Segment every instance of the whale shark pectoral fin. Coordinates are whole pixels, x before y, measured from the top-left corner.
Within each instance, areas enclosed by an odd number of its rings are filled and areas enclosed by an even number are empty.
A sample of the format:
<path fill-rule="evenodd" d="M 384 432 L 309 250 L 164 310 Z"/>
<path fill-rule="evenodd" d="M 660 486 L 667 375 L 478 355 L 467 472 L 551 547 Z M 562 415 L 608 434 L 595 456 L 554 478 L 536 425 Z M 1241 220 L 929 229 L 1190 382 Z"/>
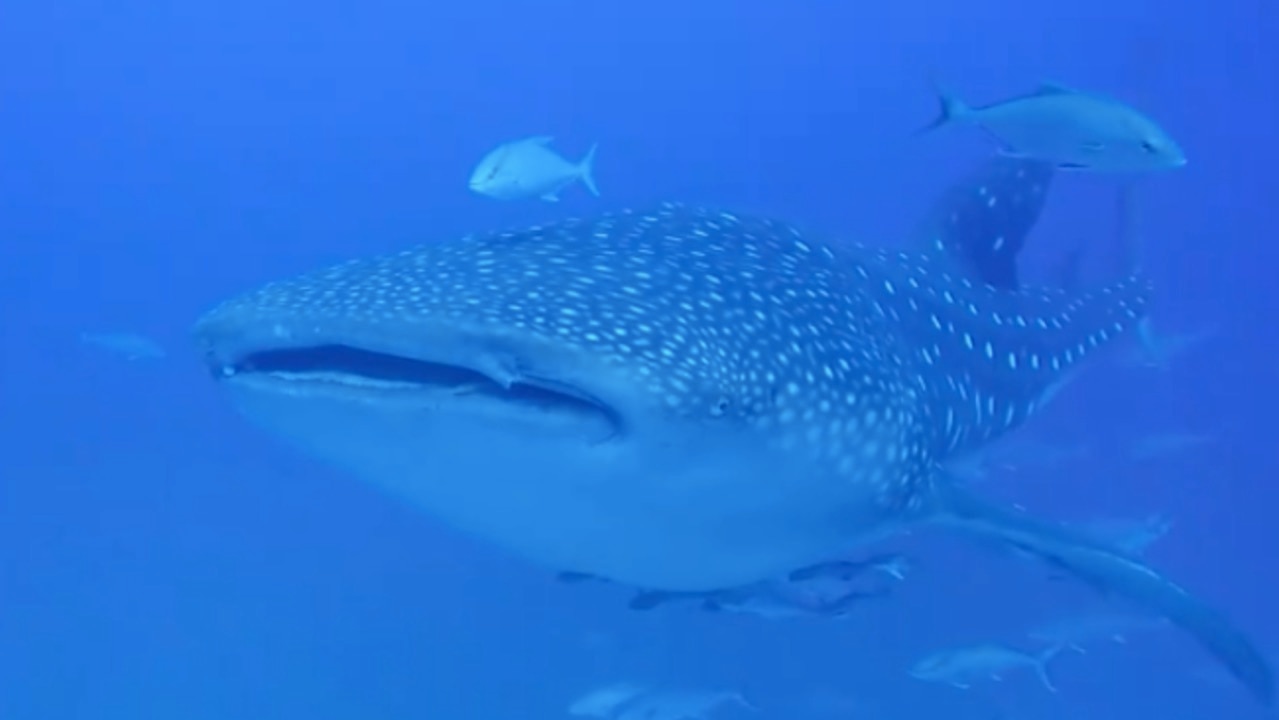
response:
<path fill-rule="evenodd" d="M 979 537 L 997 540 L 1043 560 L 1106 594 L 1116 596 L 1165 617 L 1191 635 L 1223 664 L 1264 705 L 1271 706 L 1274 699 L 1274 681 L 1269 662 L 1248 636 L 1238 629 L 1220 612 L 1145 565 L 1085 536 L 1048 521 L 1039 520 L 985 501 L 945 478 L 934 486 L 936 522 L 963 530 Z"/>

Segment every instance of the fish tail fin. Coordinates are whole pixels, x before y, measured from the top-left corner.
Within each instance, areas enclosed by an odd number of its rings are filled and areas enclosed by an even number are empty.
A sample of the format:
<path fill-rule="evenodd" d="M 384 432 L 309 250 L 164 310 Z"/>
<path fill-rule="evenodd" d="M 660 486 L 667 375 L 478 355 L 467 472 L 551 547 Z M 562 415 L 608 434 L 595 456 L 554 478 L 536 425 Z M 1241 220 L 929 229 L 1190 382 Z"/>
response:
<path fill-rule="evenodd" d="M 1154 328 L 1150 318 L 1146 317 L 1139 321 L 1136 327 L 1135 337 L 1142 364 L 1147 367 L 1165 371 L 1171 367 L 1164 339 Z"/>
<path fill-rule="evenodd" d="M 936 485 L 938 521 L 967 531 L 976 536 L 996 540 L 1039 558 L 1103 592 L 1136 604 L 1164 617 L 1193 637 L 1220 662 L 1264 705 L 1271 707 L 1275 694 L 1273 675 L 1268 661 L 1251 640 L 1221 613 L 1145 565 L 1102 544 L 1054 523 L 1043 521 L 985 502 L 952 483 L 942 481 Z"/>
<path fill-rule="evenodd" d="M 590 148 L 587 153 L 578 165 L 578 172 L 582 182 L 595 197 L 599 197 L 600 194 L 596 185 L 594 177 L 594 163 L 598 144 L 594 143 Z"/>
<path fill-rule="evenodd" d="M 1036 672 L 1041 682 L 1047 690 L 1054 693 L 1058 692 L 1050 671 L 1050 665 L 1063 651 L 1069 647 L 1069 643 L 1060 643 L 1052 646 L 1043 651 L 1035 657 L 1035 664 Z"/>
<path fill-rule="evenodd" d="M 909 558 L 898 554 L 883 554 L 872 557 L 869 561 L 874 569 L 899 581 L 904 581 L 906 576 L 913 569 L 913 563 Z"/>
<path fill-rule="evenodd" d="M 956 122 L 962 122 L 971 116 L 973 111 L 969 106 L 935 80 L 931 81 L 939 106 L 938 115 L 928 124 L 917 130 L 915 134 L 920 135 L 925 134 L 943 126 Z"/>
<path fill-rule="evenodd" d="M 737 705 L 742 708 L 754 712 L 759 712 L 760 708 L 752 702 L 741 692 L 730 692 L 726 699 L 730 702 Z"/>

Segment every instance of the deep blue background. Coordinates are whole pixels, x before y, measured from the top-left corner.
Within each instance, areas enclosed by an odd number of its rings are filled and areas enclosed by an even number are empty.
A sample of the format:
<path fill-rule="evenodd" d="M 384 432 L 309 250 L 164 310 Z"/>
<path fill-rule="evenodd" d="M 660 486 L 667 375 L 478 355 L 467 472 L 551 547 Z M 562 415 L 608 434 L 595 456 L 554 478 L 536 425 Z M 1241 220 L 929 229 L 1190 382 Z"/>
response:
<path fill-rule="evenodd" d="M 1279 205 L 1273 176 L 1279 163 L 1279 34 L 1269 0 L 1015 2 L 581 2 L 368 2 L 16 0 L 0 5 L 0 719 L 123 718 L 557 718 L 570 698 L 593 685 L 622 678 L 742 688 L 774 718 L 939 717 L 990 719 L 1151 716 L 1189 718 L 1256 713 L 1239 689 L 1204 678 L 1207 659 L 1178 636 L 1153 636 L 1062 660 L 1055 697 L 1022 676 L 971 693 L 919 684 L 904 672 L 918 656 L 949 644 L 1019 640 L 1032 623 L 1102 607 L 1086 591 L 941 535 L 911 542 L 921 566 L 896 597 L 841 625 L 627 611 L 616 594 L 554 584 L 545 572 L 457 536 L 367 487 L 293 455 L 248 429 L 216 395 L 187 343 L 186 328 L 209 304 L 256 283 L 359 253 L 663 199 L 716 202 L 875 242 L 899 243 L 935 194 L 990 147 L 978 131 L 957 128 L 919 139 L 911 134 L 936 111 L 926 78 L 935 74 L 973 102 L 995 101 L 1048 80 L 1119 96 L 1154 115 L 1187 149 L 1189 167 L 1143 183 L 1144 229 L 1161 296 L 1155 322 L 1167 331 L 1219 330 L 1164 372 L 1099 365 L 1025 432 L 1047 442 L 1095 447 L 1085 460 L 992 484 L 991 490 L 1059 518 L 1169 511 L 1178 521 L 1151 561 L 1224 606 L 1268 648 L 1276 639 L 1276 428 Z M 560 204 L 497 203 L 466 192 L 471 165 L 499 141 L 547 133 L 571 160 L 597 140 L 600 200 L 571 187 Z M 1029 255 L 1041 263 L 1079 239 L 1110 233 L 1109 178 L 1062 175 Z M 162 364 L 131 363 L 79 343 L 84 330 L 142 332 L 171 350 Z M 1216 442 L 1140 464 L 1124 458 L 1133 441 L 1164 432 L 1202 432 Z"/>

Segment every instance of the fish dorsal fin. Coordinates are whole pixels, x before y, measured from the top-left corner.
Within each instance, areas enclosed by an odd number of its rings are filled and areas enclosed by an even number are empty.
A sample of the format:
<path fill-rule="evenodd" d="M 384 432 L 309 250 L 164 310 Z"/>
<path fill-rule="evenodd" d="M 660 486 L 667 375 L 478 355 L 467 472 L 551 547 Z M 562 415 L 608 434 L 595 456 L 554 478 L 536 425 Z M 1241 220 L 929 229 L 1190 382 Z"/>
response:
<path fill-rule="evenodd" d="M 1049 95 L 1076 94 L 1079 92 L 1066 85 L 1050 81 L 1043 81 L 1036 87 L 1035 95 Z"/>
<path fill-rule="evenodd" d="M 967 277 L 994 287 L 1013 290 L 1020 286 L 1017 258 L 1023 247 L 1027 236 L 1040 217 L 1054 173 L 1052 164 L 998 154 L 953 185 L 936 201 L 918 231 L 916 244 L 931 252 L 940 252 Z"/>

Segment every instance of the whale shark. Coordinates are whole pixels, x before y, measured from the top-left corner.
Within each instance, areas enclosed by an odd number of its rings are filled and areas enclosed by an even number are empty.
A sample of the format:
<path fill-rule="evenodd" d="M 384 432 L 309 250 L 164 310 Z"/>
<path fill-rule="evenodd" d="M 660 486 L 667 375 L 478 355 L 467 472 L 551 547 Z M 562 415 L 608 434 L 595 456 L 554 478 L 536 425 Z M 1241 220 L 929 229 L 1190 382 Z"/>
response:
<path fill-rule="evenodd" d="M 547 567 L 651 590 L 698 592 L 741 586 L 841 557 L 908 528 L 929 524 L 1001 544 L 1165 617 L 1195 638 L 1265 704 L 1273 699 L 1273 680 L 1265 658 L 1225 615 L 1144 564 L 1065 526 L 987 501 L 946 474 L 947 461 L 978 450 L 1022 426 L 1099 350 L 1126 335 L 1148 314 L 1152 286 L 1138 267 L 1101 286 L 1072 292 L 983 279 L 1022 242 L 1002 243 L 990 257 L 969 253 L 961 234 L 1002 221 L 976 215 L 953 227 L 937 248 L 895 249 L 843 241 L 780 220 L 715 208 L 664 204 L 502 232 L 477 234 L 351 261 L 262 286 L 225 301 L 200 318 L 193 332 L 212 376 L 245 418 L 304 453 L 360 478 L 454 527 Z"/>

